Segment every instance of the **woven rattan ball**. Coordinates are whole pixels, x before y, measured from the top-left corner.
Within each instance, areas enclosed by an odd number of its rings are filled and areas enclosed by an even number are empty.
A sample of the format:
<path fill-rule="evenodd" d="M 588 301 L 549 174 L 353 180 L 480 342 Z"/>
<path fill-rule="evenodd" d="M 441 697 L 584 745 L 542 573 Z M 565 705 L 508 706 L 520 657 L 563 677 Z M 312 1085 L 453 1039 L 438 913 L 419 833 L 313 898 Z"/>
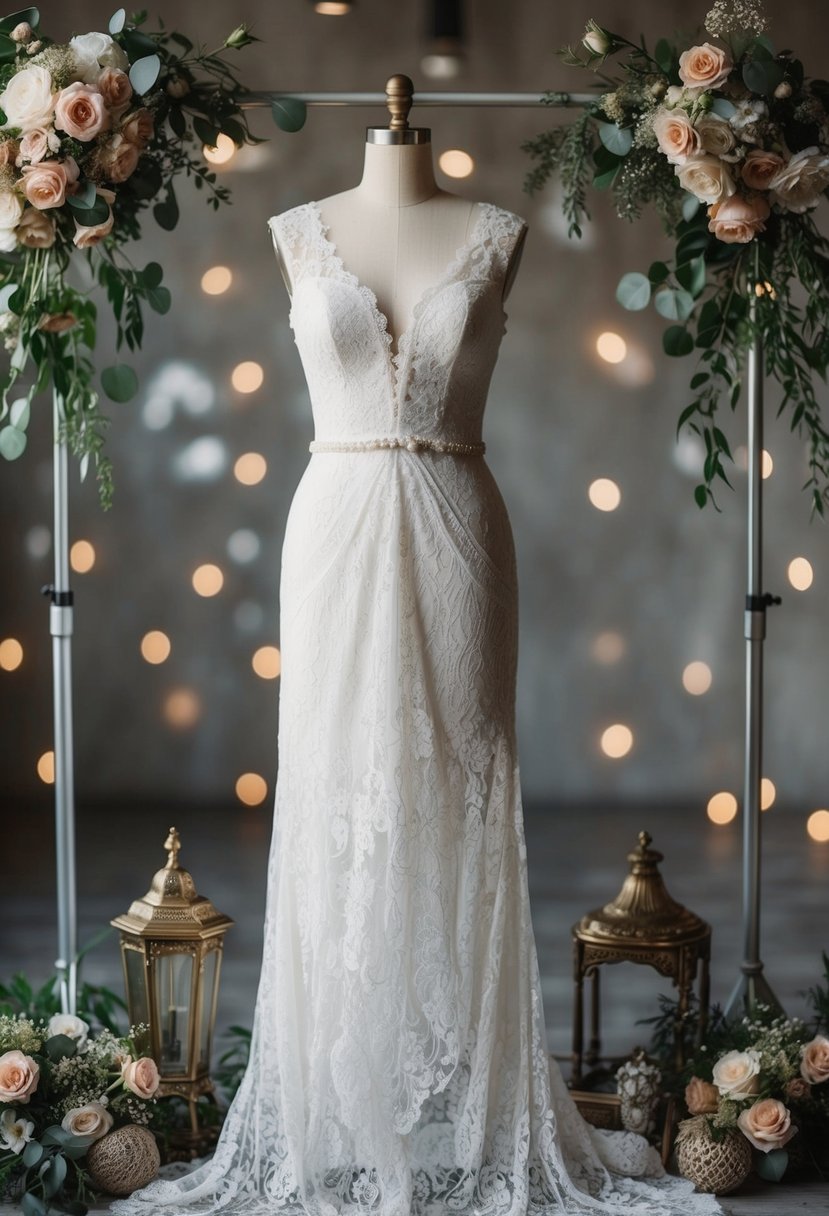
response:
<path fill-rule="evenodd" d="M 700 1116 L 681 1122 L 675 1145 L 678 1168 L 682 1176 L 692 1181 L 697 1190 L 718 1195 L 727 1194 L 734 1190 L 745 1180 L 752 1168 L 752 1152 L 750 1143 L 742 1133 L 736 1129 L 728 1132 L 719 1140 L 713 1140 L 706 1118 Z"/>
<path fill-rule="evenodd" d="M 134 1124 L 128 1124 L 109 1133 L 91 1145 L 86 1156 L 86 1164 L 93 1186 L 114 1195 L 125 1196 L 142 1187 L 156 1177 L 160 1162 L 160 1154 L 155 1138 L 147 1128 Z"/>

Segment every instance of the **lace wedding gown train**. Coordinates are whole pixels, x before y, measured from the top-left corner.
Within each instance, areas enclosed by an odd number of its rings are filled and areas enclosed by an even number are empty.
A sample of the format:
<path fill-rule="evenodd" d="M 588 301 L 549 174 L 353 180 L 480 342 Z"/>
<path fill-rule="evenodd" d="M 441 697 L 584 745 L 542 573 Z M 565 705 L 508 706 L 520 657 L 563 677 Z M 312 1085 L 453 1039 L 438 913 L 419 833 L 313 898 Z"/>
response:
<path fill-rule="evenodd" d="M 722 1211 L 713 1197 L 694 1194 L 690 1183 L 663 1174 L 657 1154 L 639 1136 L 598 1132 L 584 1124 L 548 1052 L 529 901 L 514 727 L 517 630 L 515 565 L 510 526 L 501 496 L 481 454 L 481 418 L 505 323 L 502 294 L 508 262 L 525 221 L 505 209 L 479 202 L 468 238 L 438 281 L 421 298 L 393 356 L 389 328 L 372 292 L 344 267 L 312 202 L 271 218 L 294 285 L 290 320 L 312 398 L 316 439 L 289 513 L 282 560 L 279 768 L 269 865 L 263 963 L 254 1017 L 251 1058 L 212 1159 L 181 1178 L 156 1182 L 111 1206 L 119 1216 L 196 1213 L 416 1216 L 522 1216 L 526 1214 L 705 1216 Z"/>

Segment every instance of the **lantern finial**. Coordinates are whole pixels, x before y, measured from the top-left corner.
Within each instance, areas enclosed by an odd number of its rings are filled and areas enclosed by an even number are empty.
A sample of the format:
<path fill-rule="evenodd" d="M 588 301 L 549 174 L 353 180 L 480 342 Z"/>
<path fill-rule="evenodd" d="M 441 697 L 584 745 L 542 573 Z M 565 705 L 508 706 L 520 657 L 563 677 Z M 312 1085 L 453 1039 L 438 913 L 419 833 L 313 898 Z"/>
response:
<path fill-rule="evenodd" d="M 180 851 L 181 845 L 179 833 L 175 827 L 170 827 L 168 836 L 164 843 L 164 848 L 168 850 L 167 869 L 179 869 L 178 855 Z"/>

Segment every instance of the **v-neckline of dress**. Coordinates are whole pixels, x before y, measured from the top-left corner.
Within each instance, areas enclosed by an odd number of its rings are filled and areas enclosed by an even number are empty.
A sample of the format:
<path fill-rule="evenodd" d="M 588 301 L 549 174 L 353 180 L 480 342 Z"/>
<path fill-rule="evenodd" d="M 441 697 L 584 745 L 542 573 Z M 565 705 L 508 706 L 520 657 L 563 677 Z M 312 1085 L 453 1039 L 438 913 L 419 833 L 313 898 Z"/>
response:
<path fill-rule="evenodd" d="M 327 258 L 342 279 L 354 287 L 365 299 L 374 318 L 379 335 L 384 344 L 395 399 L 398 400 L 402 369 L 409 350 L 410 343 L 422 313 L 428 303 L 446 286 L 462 267 L 466 259 L 483 238 L 484 221 L 491 203 L 481 202 L 476 203 L 478 211 L 467 236 L 436 280 L 425 288 L 414 304 L 409 321 L 397 339 L 397 351 L 392 354 L 391 347 L 395 339 L 391 331 L 387 315 L 379 308 L 376 292 L 345 266 L 335 243 L 328 237 L 329 227 L 322 220 L 319 201 L 311 200 L 304 205 L 314 218 L 318 237 Z"/>

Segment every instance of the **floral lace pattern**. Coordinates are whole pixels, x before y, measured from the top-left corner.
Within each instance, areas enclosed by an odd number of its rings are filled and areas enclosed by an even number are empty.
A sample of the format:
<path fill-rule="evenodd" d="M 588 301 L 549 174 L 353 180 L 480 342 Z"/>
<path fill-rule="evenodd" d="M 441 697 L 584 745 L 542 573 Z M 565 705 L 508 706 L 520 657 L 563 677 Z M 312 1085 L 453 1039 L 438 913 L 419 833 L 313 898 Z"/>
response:
<path fill-rule="evenodd" d="M 637 1135 L 602 1135 L 583 1123 L 547 1050 L 540 981 L 530 911 L 514 723 L 517 640 L 516 572 L 511 530 L 501 495 L 483 458 L 398 448 L 367 452 L 328 452 L 312 455 L 291 504 L 283 549 L 280 591 L 282 667 L 275 816 L 269 859 L 263 962 L 254 1015 L 250 1064 L 229 1110 L 214 1155 L 182 1178 L 159 1180 L 110 1208 L 120 1216 L 224 1212 L 241 1216 L 371 1214 L 381 1216 L 523 1216 L 527 1215 L 707 1216 L 722 1211 L 714 1199 L 663 1173 L 657 1154 Z M 316 203 L 299 206 L 269 221 L 294 285 L 291 322 L 309 385 L 318 439 L 367 438 L 402 430 L 467 442 L 479 440 L 486 396 L 504 326 L 503 281 L 524 220 L 483 202 L 468 241 L 420 302 L 392 360 L 388 327 L 372 293 L 343 267 L 321 224 Z"/>

